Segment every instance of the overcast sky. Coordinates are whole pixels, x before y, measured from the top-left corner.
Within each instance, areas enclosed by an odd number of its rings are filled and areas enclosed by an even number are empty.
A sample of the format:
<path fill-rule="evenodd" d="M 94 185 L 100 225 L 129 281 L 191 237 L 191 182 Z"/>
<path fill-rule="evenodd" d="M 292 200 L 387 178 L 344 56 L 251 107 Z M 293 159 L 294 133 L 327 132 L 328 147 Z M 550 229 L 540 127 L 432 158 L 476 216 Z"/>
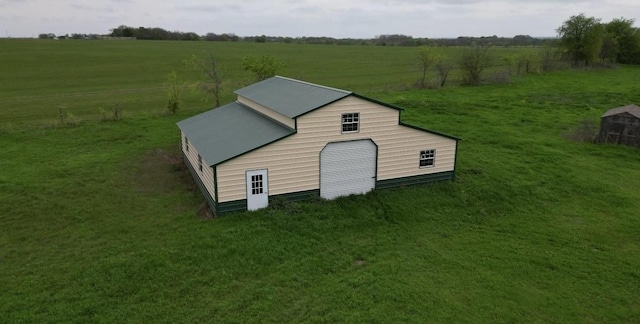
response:
<path fill-rule="evenodd" d="M 339 38 L 371 38 L 383 34 L 403 34 L 415 37 L 435 38 L 465 36 L 492 36 L 512 37 L 518 34 L 536 36 L 556 36 L 555 29 L 571 16 L 581 13 L 599 18 L 604 22 L 621 17 L 637 19 L 640 14 L 640 0 L 403 0 L 189 0 L 175 1 L 153 0 L 0 0 L 0 37 L 36 37 L 41 33 L 53 33 L 57 35 L 76 33 L 108 34 L 109 30 L 120 25 L 151 27 L 160 27 L 167 30 L 199 33 L 234 33 L 240 36 L 264 35 L 275 36 L 325 36 Z"/>

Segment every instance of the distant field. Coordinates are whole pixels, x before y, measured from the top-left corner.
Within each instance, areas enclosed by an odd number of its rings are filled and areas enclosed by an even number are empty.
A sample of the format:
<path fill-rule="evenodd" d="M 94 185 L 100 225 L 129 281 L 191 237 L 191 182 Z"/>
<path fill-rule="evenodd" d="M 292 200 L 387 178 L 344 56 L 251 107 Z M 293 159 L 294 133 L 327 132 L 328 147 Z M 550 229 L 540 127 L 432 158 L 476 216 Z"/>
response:
<path fill-rule="evenodd" d="M 125 112 L 131 114 L 155 113 L 164 110 L 167 95 L 163 85 L 167 73 L 176 70 L 184 81 L 195 82 L 201 77 L 197 72 L 185 69 L 183 60 L 192 55 L 202 55 L 213 51 L 224 72 L 226 82 L 223 103 L 233 100 L 232 91 L 252 81 L 252 74 L 241 69 L 241 58 L 248 54 L 270 54 L 287 63 L 286 76 L 368 94 L 389 90 L 409 87 L 419 78 L 415 63 L 418 47 L 350 46 L 258 43 L 149 41 L 19 40 L 0 40 L 0 125 L 34 122 L 43 123 L 55 121 L 61 107 L 82 119 L 99 119 L 101 108 L 108 111 L 117 106 L 123 107 Z M 185 93 L 185 109 L 201 110 L 211 106 L 213 102 L 204 102 L 201 93 Z M 504 65 L 500 57 L 512 53 L 540 51 L 535 48 L 494 48 L 495 64 Z M 461 48 L 441 48 L 442 52 L 454 62 L 460 54 Z M 457 83 L 457 72 L 453 70 L 450 83 Z"/>
<path fill-rule="evenodd" d="M 210 43 L 13 41 L 0 44 L 2 71 L 0 97 L 0 322 L 14 323 L 69 322 L 222 322 L 298 322 L 451 323 L 466 322 L 639 323 L 640 315 L 640 150 L 575 141 L 575 131 L 594 124 L 606 109 L 640 101 L 640 67 L 535 74 L 514 79 L 510 84 L 403 91 L 384 85 L 414 82 L 410 64 L 416 48 L 351 47 L 273 44 L 223 44 L 219 49 L 221 60 L 232 66 L 244 54 L 261 48 L 288 61 L 290 76 L 353 90 L 404 107 L 403 121 L 461 137 L 455 182 L 381 190 L 362 196 L 289 204 L 207 220 L 198 218 L 197 210 L 204 200 L 179 162 L 179 132 L 174 123 L 208 106 L 193 94 L 188 108 L 175 115 L 164 115 L 163 75 L 189 54 L 209 49 Z M 121 103 L 130 114 L 120 121 L 98 122 L 96 107 Z M 50 126 L 61 103 L 85 121 L 74 126 Z M 226 73 L 248 83 L 250 76 L 235 66 Z"/>

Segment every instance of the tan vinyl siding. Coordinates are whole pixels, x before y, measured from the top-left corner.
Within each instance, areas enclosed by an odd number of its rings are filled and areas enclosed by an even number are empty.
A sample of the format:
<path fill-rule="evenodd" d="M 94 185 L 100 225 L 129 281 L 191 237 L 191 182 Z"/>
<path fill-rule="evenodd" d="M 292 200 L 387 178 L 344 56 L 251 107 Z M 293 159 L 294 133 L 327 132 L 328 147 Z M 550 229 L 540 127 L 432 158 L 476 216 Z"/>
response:
<path fill-rule="evenodd" d="M 182 143 L 182 150 L 192 167 L 198 175 L 201 181 L 213 199 L 217 201 L 217 197 L 215 195 L 215 188 L 213 178 L 213 172 L 211 167 L 209 167 L 206 161 L 202 160 L 203 168 L 203 172 L 199 172 L 198 153 L 196 150 L 191 144 L 191 142 L 188 143 L 189 147 L 188 152 L 185 146 L 184 133 L 181 133 Z"/>
<path fill-rule="evenodd" d="M 293 129 L 295 129 L 295 121 L 292 119 L 286 116 L 272 110 L 246 98 L 238 95 L 237 97 L 237 101 L 242 104 L 272 119 Z"/>
<path fill-rule="evenodd" d="M 452 139 L 402 126 L 398 126 L 398 130 L 390 133 L 391 136 L 374 140 L 379 147 L 377 180 L 384 180 L 402 177 L 427 174 L 453 170 L 455 161 L 456 141 Z M 435 148 L 435 166 L 419 168 L 419 155 L 421 150 L 430 150 Z"/>
<path fill-rule="evenodd" d="M 399 125 L 399 111 L 354 96 L 350 96 L 297 118 L 298 133 L 219 165 L 217 176 L 220 202 L 246 199 L 245 174 L 247 170 L 268 168 L 269 186 L 269 195 L 275 195 L 308 190 L 319 189 L 319 161 L 320 151 L 330 142 L 334 142 L 363 139 L 372 139 L 378 146 L 377 180 L 381 180 L 453 170 L 454 166 L 456 141 L 442 136 Z M 341 134 L 341 113 L 355 113 L 360 113 L 360 124 L 358 133 Z M 428 149 L 436 149 L 435 167 L 419 168 L 419 152 Z"/>

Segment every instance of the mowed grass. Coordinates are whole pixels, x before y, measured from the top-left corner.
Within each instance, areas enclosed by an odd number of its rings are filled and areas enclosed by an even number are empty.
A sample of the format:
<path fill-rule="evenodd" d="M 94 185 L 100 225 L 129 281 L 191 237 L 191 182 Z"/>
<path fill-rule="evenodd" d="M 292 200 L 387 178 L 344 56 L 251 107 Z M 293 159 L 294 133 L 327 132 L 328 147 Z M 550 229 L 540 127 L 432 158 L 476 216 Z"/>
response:
<path fill-rule="evenodd" d="M 293 204 L 209 220 L 198 219 L 196 212 L 203 200 L 184 169 L 174 162 L 179 150 L 179 133 L 174 123 L 201 108 L 190 107 L 176 116 L 140 113 L 116 122 L 86 121 L 73 127 L 21 127 L 0 132 L 0 312 L 5 322 L 504 322 L 640 322 L 640 151 L 631 148 L 576 142 L 566 139 L 585 119 L 595 122 L 606 109 L 640 101 L 640 67 L 624 67 L 609 70 L 569 71 L 518 78 L 512 84 L 476 87 L 454 87 L 440 90 L 379 92 L 374 98 L 405 107 L 403 121 L 460 136 L 457 181 L 376 191 L 367 195 Z M 370 82 L 384 83 L 384 75 Z"/>
<path fill-rule="evenodd" d="M 411 88 L 419 77 L 416 60 L 419 49 L 414 47 L 350 46 L 265 43 L 146 41 L 22 40 L 0 39 L 0 127 L 11 128 L 33 123 L 50 125 L 59 121 L 60 109 L 81 120 L 98 120 L 104 117 L 112 117 L 114 108 L 122 109 L 126 117 L 154 114 L 164 111 L 167 104 L 166 75 L 175 69 L 179 80 L 189 84 L 204 80 L 202 72 L 187 69 L 183 61 L 193 55 L 206 57 L 213 52 L 224 80 L 222 102 L 228 102 L 234 99 L 233 91 L 254 81 L 252 73 L 242 70 L 241 61 L 245 55 L 271 55 L 286 63 L 287 68 L 279 73 L 290 77 L 367 94 Z M 185 91 L 183 95 L 184 108 L 194 113 L 213 106 L 214 101 L 195 91 Z M 491 48 L 495 65 L 503 65 L 502 56 L 523 53 L 534 55 L 541 49 L 531 48 Z M 441 53 L 455 64 L 463 48 L 440 48 Z M 458 82 L 460 71 L 453 69 L 449 80 L 452 85 Z M 436 77 L 436 71 L 431 71 L 430 79 Z M 505 65 L 492 70 L 506 70 Z"/>

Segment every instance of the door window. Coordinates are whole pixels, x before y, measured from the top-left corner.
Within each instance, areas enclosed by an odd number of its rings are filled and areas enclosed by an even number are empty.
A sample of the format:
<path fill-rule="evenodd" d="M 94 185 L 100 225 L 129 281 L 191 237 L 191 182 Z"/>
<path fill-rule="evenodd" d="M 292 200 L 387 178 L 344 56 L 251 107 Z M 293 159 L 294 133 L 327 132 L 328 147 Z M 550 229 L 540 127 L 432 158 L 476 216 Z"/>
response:
<path fill-rule="evenodd" d="M 264 191 L 263 181 L 263 177 L 262 173 L 257 175 L 252 175 L 251 178 L 251 191 L 253 195 L 262 194 Z"/>

